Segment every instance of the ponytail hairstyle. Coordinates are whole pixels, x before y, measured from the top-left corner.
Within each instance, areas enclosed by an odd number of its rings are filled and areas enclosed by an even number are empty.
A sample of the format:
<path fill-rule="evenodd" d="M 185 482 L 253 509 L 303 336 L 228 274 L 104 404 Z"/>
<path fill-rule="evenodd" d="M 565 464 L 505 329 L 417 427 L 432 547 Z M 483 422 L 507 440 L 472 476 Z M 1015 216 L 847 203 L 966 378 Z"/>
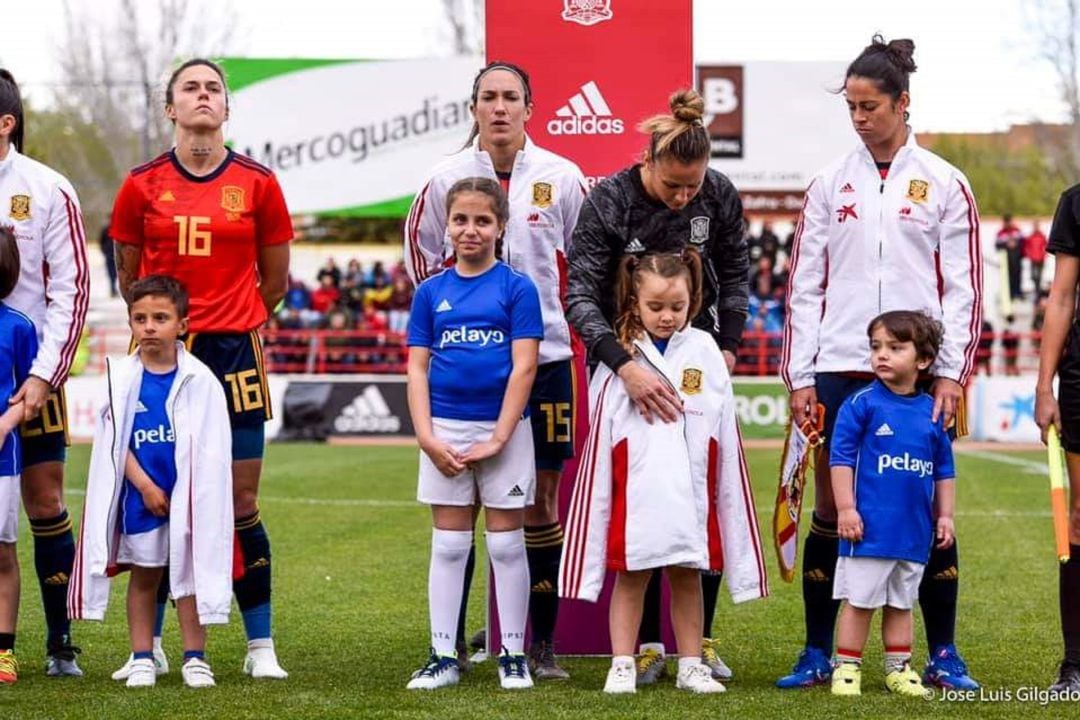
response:
<path fill-rule="evenodd" d="M 12 115 L 15 119 L 15 126 L 10 135 L 10 142 L 18 152 L 22 152 L 24 147 L 24 110 L 20 90 L 12 74 L 8 70 L 0 68 L 0 115 Z"/>
<path fill-rule="evenodd" d="M 670 253 L 646 255 L 640 258 L 629 254 L 623 257 L 618 266 L 615 288 L 617 313 L 615 324 L 615 331 L 618 341 L 629 353 L 634 354 L 634 341 L 646 333 L 638 311 L 638 294 L 645 274 L 654 274 L 666 279 L 685 277 L 689 293 L 690 301 L 687 313 L 687 325 L 697 316 L 703 303 L 702 263 L 699 253 L 690 247 L 679 253 Z"/>
<path fill-rule="evenodd" d="M 521 83 L 524 103 L 527 107 L 533 102 L 532 91 L 528 73 L 518 65 L 509 62 L 494 60 L 483 67 L 475 76 L 470 97 L 470 107 L 474 110 L 477 104 L 480 85 L 483 77 L 490 72 L 497 70 L 502 70 L 510 72 L 518 77 Z M 468 148 L 479 133 L 479 123 L 474 120 L 470 133 L 462 148 Z"/>
<path fill-rule="evenodd" d="M 875 34 L 871 42 L 848 67 L 845 76 L 845 81 L 853 76 L 867 79 L 873 81 L 879 90 L 889 95 L 895 104 L 904 92 L 908 92 L 910 75 L 918 69 L 913 58 L 915 43 L 910 39 L 896 39 L 886 42 L 881 34 Z M 905 122 L 910 117 L 905 111 Z"/>
<path fill-rule="evenodd" d="M 166 107 L 174 104 L 174 87 L 180 74 L 187 69 L 196 66 L 206 66 L 215 72 L 221 80 L 222 85 L 225 92 L 225 108 L 227 113 L 229 109 L 229 102 L 228 87 L 224 72 L 218 64 L 209 59 L 197 57 L 185 61 L 174 70 L 167 81 L 165 92 L 165 103 Z"/>
<path fill-rule="evenodd" d="M 638 130 L 650 136 L 649 146 L 645 153 L 644 160 L 653 163 L 667 157 L 673 158 L 684 165 L 709 159 L 711 148 L 710 140 L 702 119 L 704 114 L 704 100 L 696 90 L 688 89 L 673 93 L 669 100 L 671 115 L 662 114 L 650 117 L 638 125 Z"/>
<path fill-rule="evenodd" d="M 9 296 L 13 291 L 18 281 L 20 273 L 20 253 L 13 228 L 0 224 L 0 300 Z"/>
<path fill-rule="evenodd" d="M 446 214 L 448 219 L 454 202 L 458 195 L 466 193 L 475 193 L 487 196 L 490 202 L 492 211 L 495 216 L 500 227 L 500 231 L 495 244 L 495 256 L 497 260 L 502 260 L 503 235 L 509 216 L 509 206 L 508 197 L 498 181 L 485 177 L 467 177 L 456 181 L 447 192 L 446 199 Z"/>

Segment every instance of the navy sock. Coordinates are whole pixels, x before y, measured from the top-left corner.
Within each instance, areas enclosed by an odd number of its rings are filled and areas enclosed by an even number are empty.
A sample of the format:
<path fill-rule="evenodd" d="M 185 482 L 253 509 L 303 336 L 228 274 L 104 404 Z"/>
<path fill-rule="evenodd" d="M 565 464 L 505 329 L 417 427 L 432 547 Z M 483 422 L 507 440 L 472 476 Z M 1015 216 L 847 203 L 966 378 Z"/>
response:
<path fill-rule="evenodd" d="M 35 567 L 40 585 L 47 629 L 47 647 L 54 648 L 69 644 L 70 624 L 67 614 L 67 595 L 70 575 L 74 562 L 75 546 L 70 517 L 66 509 L 53 518 L 29 519 L 34 542 Z"/>
<path fill-rule="evenodd" d="M 1080 663 L 1080 545 L 1072 544 L 1070 548 L 1070 558 L 1067 563 L 1060 565 L 1059 576 L 1059 591 L 1061 624 L 1065 650 L 1065 659 L 1073 663 Z"/>
<path fill-rule="evenodd" d="M 919 589 L 919 601 L 923 616 L 927 640 L 928 652 L 933 653 L 937 648 L 954 643 L 958 597 L 958 560 L 957 545 L 955 541 L 951 547 L 943 550 L 935 548 L 932 549 Z"/>
<path fill-rule="evenodd" d="M 146 651 L 142 652 L 133 652 L 133 659 L 138 660 L 144 659 L 149 660 L 153 660 L 153 651 Z"/>
<path fill-rule="evenodd" d="M 819 648 L 827 655 L 831 655 L 835 623 L 840 603 L 832 598 L 834 573 L 838 554 L 838 538 L 836 521 L 824 522 L 815 513 L 804 545 L 803 566 L 803 596 L 806 627 L 806 646 Z"/>
<path fill-rule="evenodd" d="M 471 587 L 475 569 L 476 553 L 475 540 L 474 540 L 467 559 L 463 581 L 463 590 L 458 619 L 456 640 L 455 645 L 460 646 L 465 645 L 465 628 L 468 604 Z"/>
<path fill-rule="evenodd" d="M 245 517 L 236 518 L 235 525 L 244 561 L 244 575 L 241 579 L 234 581 L 234 590 L 238 605 L 242 613 L 249 640 L 269 637 L 270 628 L 271 570 L 271 554 L 269 541 L 265 529 L 258 512 Z M 251 635 L 252 630 L 267 634 Z"/>
<path fill-rule="evenodd" d="M 184 650 L 184 660 L 185 662 L 190 659 L 196 658 L 201 660 L 205 659 L 205 650 Z"/>
<path fill-rule="evenodd" d="M 703 628 L 703 635 L 707 638 L 713 638 L 712 631 L 719 589 L 722 579 L 722 572 L 712 573 L 702 572 L 701 577 L 703 596 L 704 619 Z"/>
<path fill-rule="evenodd" d="M 15 645 L 15 632 L 10 633 L 0 633 L 0 651 L 14 651 Z"/>
<path fill-rule="evenodd" d="M 540 526 L 526 526 L 524 530 L 526 549 L 530 575 L 529 613 L 531 624 L 533 642 L 552 642 L 556 624 L 559 604 L 557 589 L 558 576 L 563 544 L 563 530 L 560 524 L 556 523 Z"/>

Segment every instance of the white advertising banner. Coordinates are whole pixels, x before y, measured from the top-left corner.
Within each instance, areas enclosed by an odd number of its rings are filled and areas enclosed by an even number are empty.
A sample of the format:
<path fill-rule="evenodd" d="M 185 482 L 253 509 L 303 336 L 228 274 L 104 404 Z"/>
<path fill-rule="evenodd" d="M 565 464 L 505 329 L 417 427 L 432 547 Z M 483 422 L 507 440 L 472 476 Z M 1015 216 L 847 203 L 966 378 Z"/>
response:
<path fill-rule="evenodd" d="M 843 84 L 846 63 L 837 62 L 781 62 L 709 63 L 698 60 L 698 87 L 705 101 L 706 122 L 713 140 L 713 158 L 710 165 L 730 178 L 740 191 L 803 191 L 815 173 L 860 142 L 851 127 L 843 95 L 832 92 Z"/>
<path fill-rule="evenodd" d="M 991 376 L 979 375 L 968 394 L 970 404 L 969 423 L 973 439 L 1009 442 L 1031 442 L 1036 443 L 1040 441 L 1040 431 L 1034 420 L 1035 384 L 1036 378 L 1032 376 Z"/>
<path fill-rule="evenodd" d="M 312 67 L 301 61 L 267 61 L 263 70 L 256 60 L 225 61 L 232 83 L 241 87 L 233 90 L 227 134 L 230 145 L 276 172 L 292 214 L 334 213 L 343 215 L 402 216 L 431 166 L 463 146 L 472 123 L 468 107 L 472 78 L 481 63 L 478 59 L 441 58 L 424 60 L 335 62 Z"/>

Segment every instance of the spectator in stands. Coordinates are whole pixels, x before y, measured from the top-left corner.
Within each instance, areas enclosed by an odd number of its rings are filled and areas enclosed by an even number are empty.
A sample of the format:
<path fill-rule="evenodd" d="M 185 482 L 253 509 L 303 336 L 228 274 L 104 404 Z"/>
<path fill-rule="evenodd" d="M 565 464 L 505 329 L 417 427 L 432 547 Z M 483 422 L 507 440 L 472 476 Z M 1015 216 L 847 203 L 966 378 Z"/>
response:
<path fill-rule="evenodd" d="M 350 372 L 358 357 L 351 351 L 357 342 L 349 331 L 353 330 L 354 326 L 348 313 L 341 309 L 335 309 L 327 315 L 326 328 L 329 333 L 324 340 L 326 351 L 327 370 L 331 372 Z"/>
<path fill-rule="evenodd" d="M 285 307 L 295 310 L 304 310 L 310 308 L 310 292 L 307 287 L 302 281 L 296 280 L 290 277 L 288 289 L 284 301 Z"/>
<path fill-rule="evenodd" d="M 407 276 L 403 273 L 395 275 L 393 282 L 391 295 L 387 306 L 389 321 L 389 331 L 396 333 L 406 333 L 413 294 L 412 286 Z"/>
<path fill-rule="evenodd" d="M 118 283 L 118 278 L 112 239 L 109 234 L 109 226 L 107 223 L 100 232 L 99 242 L 101 250 L 104 256 L 106 269 L 109 280 L 110 296 L 114 298 L 119 296 Z"/>
<path fill-rule="evenodd" d="M 1034 283 L 1036 304 L 1040 301 L 1041 294 L 1043 269 L 1047 252 L 1047 240 L 1040 228 L 1039 221 L 1034 221 L 1031 232 L 1023 241 L 1023 253 L 1030 265 L 1031 277 Z"/>
<path fill-rule="evenodd" d="M 364 273 L 362 265 L 358 259 L 354 258 L 348 262 L 343 280 L 345 287 L 361 287 L 364 283 Z"/>
<path fill-rule="evenodd" d="M 390 285 L 390 277 L 382 261 L 375 261 L 365 279 L 365 286 L 369 288 L 382 288 Z"/>
<path fill-rule="evenodd" d="M 328 257 L 324 265 L 319 271 L 317 278 L 320 285 L 323 285 L 323 278 L 329 276 L 332 280 L 333 287 L 340 287 L 342 276 L 341 271 L 333 257 Z"/>
<path fill-rule="evenodd" d="M 311 309 L 321 314 L 327 313 L 333 308 L 338 305 L 341 299 L 341 293 L 333 276 L 331 273 L 320 271 L 319 279 L 320 285 L 311 295 L 310 301 Z"/>
<path fill-rule="evenodd" d="M 1032 331 L 1038 335 L 1033 340 L 1037 347 L 1040 342 L 1047 308 L 1049 301 L 1050 291 L 1039 289 L 1036 295 L 1035 310 L 1032 321 Z"/>
<path fill-rule="evenodd" d="M 983 373 L 987 375 L 991 375 L 991 363 L 992 349 L 994 338 L 994 330 L 992 325 L 989 320 L 984 318 L 982 322 L 982 326 L 976 352 L 976 373 Z"/>
<path fill-rule="evenodd" d="M 1005 319 L 1004 326 L 1001 335 L 1001 343 L 1004 360 L 1005 374 L 1009 376 L 1015 376 L 1020 374 L 1018 365 L 1020 341 L 1020 336 L 1015 327 L 1015 315 L 1008 315 Z"/>
<path fill-rule="evenodd" d="M 373 284 L 364 292 L 364 308 L 373 307 L 380 311 L 384 311 L 388 309 L 390 299 L 393 292 L 393 288 L 386 273 L 373 275 Z"/>
<path fill-rule="evenodd" d="M 1010 295 L 1013 300 L 1022 299 L 1021 280 L 1021 267 L 1024 239 L 1020 230 L 1012 221 L 1012 215 L 1007 213 L 1003 215 L 1003 226 L 996 235 L 995 247 L 1000 251 L 1004 250 L 1008 269 Z"/>
<path fill-rule="evenodd" d="M 773 271 L 774 267 L 774 259 L 766 254 L 762 254 L 758 259 L 751 273 L 750 284 L 750 293 L 761 300 L 774 298 L 778 287 L 777 279 Z"/>
<path fill-rule="evenodd" d="M 759 257 L 767 257 L 770 259 L 772 266 L 775 266 L 778 252 L 780 248 L 780 240 L 773 230 L 771 221 L 764 221 L 762 228 L 761 233 L 753 242 L 760 251 Z"/>

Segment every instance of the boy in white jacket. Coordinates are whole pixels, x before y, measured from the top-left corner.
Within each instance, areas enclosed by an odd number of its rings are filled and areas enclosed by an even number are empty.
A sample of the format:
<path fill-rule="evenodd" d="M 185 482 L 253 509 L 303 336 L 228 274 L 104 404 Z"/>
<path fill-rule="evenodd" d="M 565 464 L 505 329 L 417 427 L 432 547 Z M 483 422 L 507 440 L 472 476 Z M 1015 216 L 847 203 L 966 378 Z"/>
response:
<path fill-rule="evenodd" d="M 69 595 L 69 616 L 78 619 L 103 619 L 111 577 L 122 569 L 131 568 L 127 607 L 133 657 L 127 687 L 150 687 L 157 681 L 152 648 L 157 589 L 167 566 L 184 646 L 183 682 L 190 687 L 213 687 L 214 677 L 205 659 L 206 624 L 227 622 L 231 601 L 233 526 L 231 458 L 227 407 L 223 388 L 206 366 L 187 352 L 177 339 L 187 331 L 188 295 L 180 282 L 160 274 L 138 280 L 129 290 L 129 324 L 139 349 L 136 354 L 108 363 L 108 398 L 97 419 L 84 512 Z"/>

